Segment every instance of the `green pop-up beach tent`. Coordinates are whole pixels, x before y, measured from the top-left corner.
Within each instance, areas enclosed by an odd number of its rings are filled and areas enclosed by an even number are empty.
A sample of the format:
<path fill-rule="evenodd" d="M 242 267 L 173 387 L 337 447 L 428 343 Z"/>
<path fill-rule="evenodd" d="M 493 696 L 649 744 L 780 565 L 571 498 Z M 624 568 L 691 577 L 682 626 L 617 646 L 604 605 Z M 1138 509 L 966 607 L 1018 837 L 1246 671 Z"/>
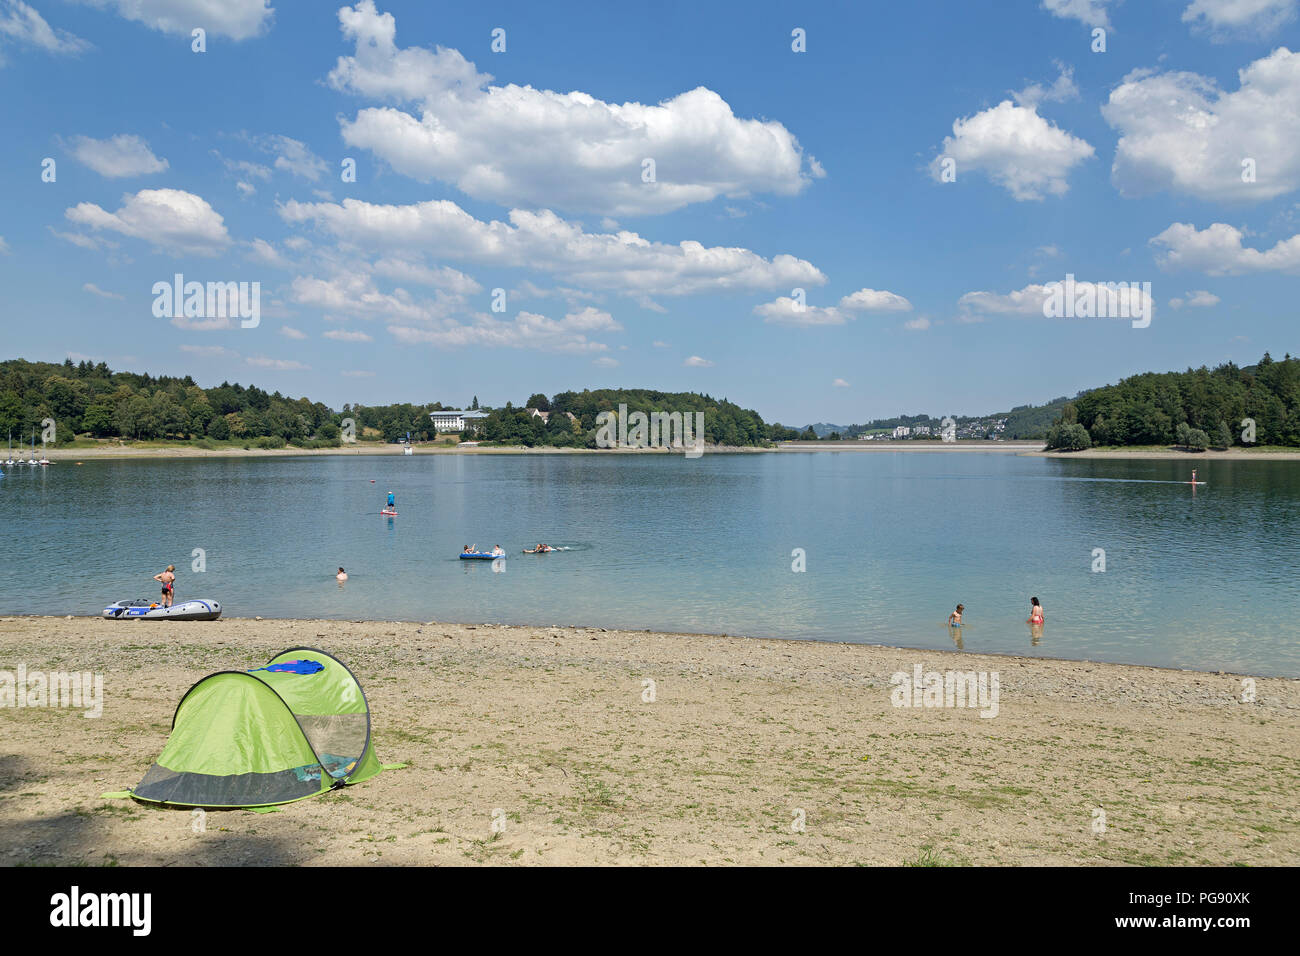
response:
<path fill-rule="evenodd" d="M 253 808 L 288 803 L 371 778 L 383 769 L 371 747 L 369 706 L 357 680 L 346 666 L 324 651 L 299 646 L 282 652 L 263 667 L 248 671 L 220 671 L 200 680 L 183 696 L 174 714 L 172 731 L 164 749 L 131 796 L 140 801 L 177 806 L 212 808 Z"/>

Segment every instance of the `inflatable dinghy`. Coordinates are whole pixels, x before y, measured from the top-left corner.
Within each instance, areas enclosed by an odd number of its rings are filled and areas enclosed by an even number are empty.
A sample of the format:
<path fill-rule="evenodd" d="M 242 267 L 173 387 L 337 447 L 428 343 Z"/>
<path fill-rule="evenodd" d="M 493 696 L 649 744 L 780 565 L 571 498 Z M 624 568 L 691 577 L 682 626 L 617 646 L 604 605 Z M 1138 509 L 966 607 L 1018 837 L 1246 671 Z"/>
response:
<path fill-rule="evenodd" d="M 488 552 L 463 552 L 459 555 L 460 559 L 477 560 L 493 560 L 497 558 L 504 558 L 506 554 L 495 554 Z"/>
<path fill-rule="evenodd" d="M 190 600 L 178 603 L 170 607 L 164 607 L 156 602 L 140 599 L 132 601 L 123 601 L 106 607 L 103 612 L 103 618 L 110 619 L 171 620 L 188 621 L 209 621 L 218 619 L 222 612 L 218 602 L 207 600 Z"/>

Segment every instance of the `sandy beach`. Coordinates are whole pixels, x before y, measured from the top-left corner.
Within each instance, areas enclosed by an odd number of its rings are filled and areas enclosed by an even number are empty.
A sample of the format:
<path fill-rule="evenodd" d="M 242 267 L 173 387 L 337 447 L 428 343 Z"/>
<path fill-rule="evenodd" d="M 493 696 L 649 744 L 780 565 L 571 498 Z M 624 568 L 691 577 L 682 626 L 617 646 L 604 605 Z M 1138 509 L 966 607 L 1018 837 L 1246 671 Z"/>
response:
<path fill-rule="evenodd" d="M 67 708 L 0 708 L 0 865 L 539 864 L 1295 865 L 1300 862 L 1300 682 L 1260 677 L 1248 704 L 1238 676 L 1126 666 L 862 646 L 557 627 L 235 619 L 209 623 L 117 622 L 90 618 L 0 618 L 0 671 L 92 671 L 104 675 L 103 714 L 95 720 Z M 328 649 L 356 672 L 371 703 L 375 751 L 381 761 L 409 763 L 363 784 L 266 813 L 208 812 L 204 832 L 193 832 L 190 813 L 100 797 L 137 784 L 165 742 L 176 703 L 193 682 L 214 670 L 255 668 L 285 648 L 303 645 Z M 998 675 L 998 715 L 986 719 L 978 709 L 894 707 L 890 675 L 923 671 L 978 671 Z"/>

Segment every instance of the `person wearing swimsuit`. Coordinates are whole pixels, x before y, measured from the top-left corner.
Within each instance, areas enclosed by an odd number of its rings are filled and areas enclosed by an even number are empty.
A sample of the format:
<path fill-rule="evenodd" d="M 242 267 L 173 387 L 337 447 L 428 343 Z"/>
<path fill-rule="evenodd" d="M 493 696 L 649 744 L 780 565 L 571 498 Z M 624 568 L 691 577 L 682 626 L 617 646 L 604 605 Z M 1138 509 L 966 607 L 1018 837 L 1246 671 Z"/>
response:
<path fill-rule="evenodd" d="M 159 574 L 154 576 L 154 580 L 159 581 L 161 585 L 161 602 L 163 607 L 172 607 L 174 596 L 175 569 L 173 565 L 169 565 L 165 571 Z"/>
<path fill-rule="evenodd" d="M 950 613 L 948 620 L 948 627 L 962 627 L 962 615 L 964 611 L 964 605 L 958 604 L 953 612 Z"/>
<path fill-rule="evenodd" d="M 1028 621 L 1031 625 L 1043 625 L 1045 621 L 1042 607 L 1037 597 L 1031 597 L 1031 615 Z"/>

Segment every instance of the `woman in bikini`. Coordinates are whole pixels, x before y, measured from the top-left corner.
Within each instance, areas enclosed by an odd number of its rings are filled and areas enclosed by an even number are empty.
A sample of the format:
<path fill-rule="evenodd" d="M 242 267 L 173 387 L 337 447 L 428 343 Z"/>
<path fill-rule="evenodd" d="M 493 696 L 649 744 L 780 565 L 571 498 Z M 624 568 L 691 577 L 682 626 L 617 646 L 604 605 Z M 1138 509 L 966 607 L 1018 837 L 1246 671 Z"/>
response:
<path fill-rule="evenodd" d="M 172 607 L 174 595 L 175 569 L 173 565 L 169 565 L 164 572 L 153 576 L 156 581 L 160 582 L 161 586 L 161 602 L 163 607 Z"/>
<path fill-rule="evenodd" d="M 1043 609 L 1037 597 L 1031 597 L 1031 608 L 1030 617 L 1027 622 L 1032 625 L 1041 625 L 1045 623 Z"/>

